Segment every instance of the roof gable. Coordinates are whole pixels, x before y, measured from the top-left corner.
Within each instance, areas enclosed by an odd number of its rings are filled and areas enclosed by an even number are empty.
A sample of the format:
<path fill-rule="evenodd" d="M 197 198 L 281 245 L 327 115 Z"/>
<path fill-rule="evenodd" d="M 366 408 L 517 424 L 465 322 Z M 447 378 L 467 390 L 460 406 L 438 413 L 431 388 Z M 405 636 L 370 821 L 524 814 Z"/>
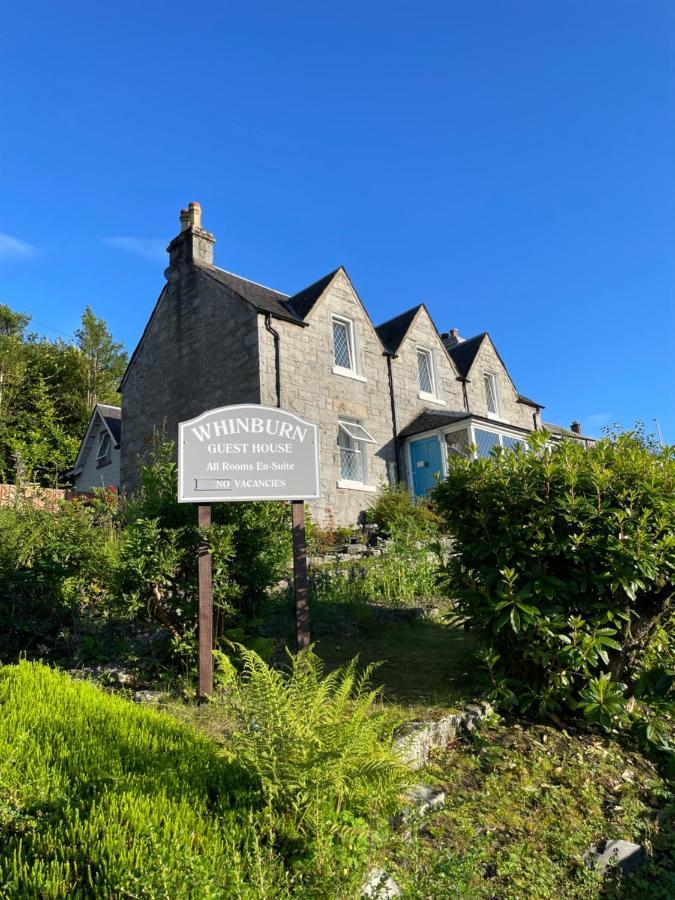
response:
<path fill-rule="evenodd" d="M 391 353 L 395 355 L 408 332 L 413 322 L 423 307 L 421 303 L 410 309 L 388 320 L 376 327 L 376 331 L 384 347 Z"/>
<path fill-rule="evenodd" d="M 78 452 L 76 460 L 71 472 L 75 473 L 84 463 L 93 443 L 95 434 L 102 424 L 109 433 L 115 449 L 119 449 L 121 436 L 122 412 L 121 408 L 104 404 L 96 404 L 92 412 L 88 426 Z"/>
<path fill-rule="evenodd" d="M 340 267 L 315 282 L 289 298 L 286 302 L 287 307 L 298 317 L 304 320 L 309 313 L 340 270 Z"/>
<path fill-rule="evenodd" d="M 475 360 L 479 350 L 484 340 L 488 335 L 486 331 L 482 333 L 455 345 L 447 349 L 449 354 L 462 378 L 467 378 Z"/>

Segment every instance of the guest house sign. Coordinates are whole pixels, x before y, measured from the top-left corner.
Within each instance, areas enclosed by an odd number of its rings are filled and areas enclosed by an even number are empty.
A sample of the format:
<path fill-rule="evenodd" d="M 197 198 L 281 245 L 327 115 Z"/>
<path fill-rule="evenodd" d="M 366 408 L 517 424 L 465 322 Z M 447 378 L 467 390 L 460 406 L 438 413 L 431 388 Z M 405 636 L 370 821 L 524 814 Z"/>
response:
<path fill-rule="evenodd" d="M 178 502 L 203 503 L 260 500 L 306 500 L 319 498 L 318 434 L 316 425 L 284 410 L 252 404 L 228 406 L 208 411 L 191 420 L 179 423 L 178 446 Z"/>

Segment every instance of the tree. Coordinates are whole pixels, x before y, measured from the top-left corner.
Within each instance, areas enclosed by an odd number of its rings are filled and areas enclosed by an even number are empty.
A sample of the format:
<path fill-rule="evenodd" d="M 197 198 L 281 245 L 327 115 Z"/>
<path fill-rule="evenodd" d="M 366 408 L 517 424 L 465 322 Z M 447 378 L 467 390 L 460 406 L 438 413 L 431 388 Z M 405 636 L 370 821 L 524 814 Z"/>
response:
<path fill-rule="evenodd" d="M 128 357 L 122 342 L 115 342 L 104 320 L 95 316 L 91 308 L 87 306 L 82 315 L 80 328 L 75 331 L 77 345 L 85 360 L 85 402 L 89 411 L 97 402 L 116 403 L 118 398 L 118 384 L 126 368 Z"/>

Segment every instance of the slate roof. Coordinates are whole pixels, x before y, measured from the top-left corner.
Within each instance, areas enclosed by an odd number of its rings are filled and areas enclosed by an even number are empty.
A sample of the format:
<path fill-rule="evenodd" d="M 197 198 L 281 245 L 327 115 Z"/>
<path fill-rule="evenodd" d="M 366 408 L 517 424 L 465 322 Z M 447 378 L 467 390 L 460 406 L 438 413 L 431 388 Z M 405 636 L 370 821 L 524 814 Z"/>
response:
<path fill-rule="evenodd" d="M 219 283 L 225 286 L 251 305 L 259 312 L 271 314 L 278 318 L 303 324 L 301 321 L 285 303 L 289 299 L 287 295 L 218 268 L 209 266 L 198 266 L 200 271 Z"/>
<path fill-rule="evenodd" d="M 456 366 L 460 376 L 465 379 L 469 372 L 480 347 L 488 332 L 484 332 L 451 347 L 447 348 L 450 355 Z"/>
<path fill-rule="evenodd" d="M 419 310 L 422 308 L 422 303 L 418 305 L 375 327 L 375 329 L 384 347 L 392 353 L 396 353 Z"/>
<path fill-rule="evenodd" d="M 526 405 L 532 406 L 538 409 L 545 409 L 544 405 L 537 402 L 521 394 L 518 394 L 518 401 Z"/>
<path fill-rule="evenodd" d="M 466 411 L 437 411 L 429 409 L 419 415 L 402 430 L 399 436 L 403 438 L 419 433 L 430 430 L 454 423 L 461 420 L 471 418 L 471 414 Z"/>
<path fill-rule="evenodd" d="M 595 442 L 595 439 L 561 426 L 554 424 L 555 423 L 542 422 L 543 428 L 550 432 L 550 433 L 559 437 L 563 437 L 578 440 Z"/>
<path fill-rule="evenodd" d="M 336 269 L 286 300 L 285 304 L 290 311 L 299 318 L 304 320 L 338 271 L 340 269 Z"/>
<path fill-rule="evenodd" d="M 115 442 L 116 449 L 120 446 L 122 418 L 122 408 L 103 404 L 97 404 L 98 409 L 106 424 Z"/>

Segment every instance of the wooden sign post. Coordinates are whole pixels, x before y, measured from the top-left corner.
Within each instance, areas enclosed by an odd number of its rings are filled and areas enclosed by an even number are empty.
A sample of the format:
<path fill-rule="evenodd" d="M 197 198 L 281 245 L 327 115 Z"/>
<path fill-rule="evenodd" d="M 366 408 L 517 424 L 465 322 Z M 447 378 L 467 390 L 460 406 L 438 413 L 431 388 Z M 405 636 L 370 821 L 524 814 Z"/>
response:
<path fill-rule="evenodd" d="M 294 587 L 295 593 L 297 646 L 299 652 L 308 647 L 310 642 L 307 563 L 307 554 L 305 528 L 305 504 L 303 500 L 291 502 L 292 512 Z"/>
<path fill-rule="evenodd" d="M 203 701 L 213 692 L 213 562 L 208 543 L 202 539 L 200 543 L 198 564 L 199 568 L 199 602 L 198 615 L 199 671 L 198 700 Z M 200 528 L 208 528 L 211 524 L 211 504 L 198 505 L 198 524 Z"/>
<path fill-rule="evenodd" d="M 211 503 L 274 500 L 292 501 L 293 560 L 296 604 L 297 651 L 307 648 L 310 642 L 308 596 L 307 555 L 305 528 L 305 500 L 320 498 L 318 425 L 282 409 L 252 404 L 239 404 L 206 411 L 193 419 L 179 423 L 178 460 L 178 502 L 198 504 L 198 522 L 200 529 L 211 526 Z M 213 562 L 207 541 L 201 540 L 199 551 L 199 676 L 198 699 L 203 700 L 213 691 Z"/>

